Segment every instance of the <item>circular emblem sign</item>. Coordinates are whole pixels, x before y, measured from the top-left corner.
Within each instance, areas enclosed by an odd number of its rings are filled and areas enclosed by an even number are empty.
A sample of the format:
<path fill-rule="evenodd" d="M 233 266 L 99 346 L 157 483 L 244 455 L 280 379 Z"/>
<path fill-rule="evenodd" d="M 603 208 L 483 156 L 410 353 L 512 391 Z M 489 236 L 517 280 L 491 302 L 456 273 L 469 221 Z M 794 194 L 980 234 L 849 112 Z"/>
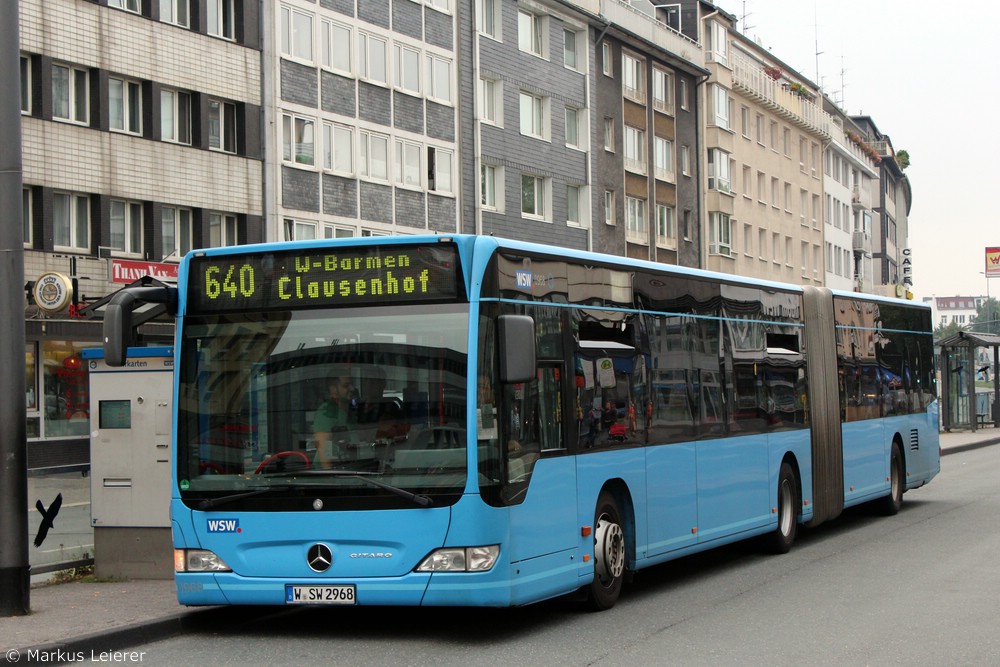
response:
<path fill-rule="evenodd" d="M 33 291 L 33 296 L 38 307 L 42 310 L 49 313 L 56 313 L 64 310 L 72 303 L 73 293 L 72 281 L 64 275 L 56 272 L 44 273 L 36 280 Z"/>

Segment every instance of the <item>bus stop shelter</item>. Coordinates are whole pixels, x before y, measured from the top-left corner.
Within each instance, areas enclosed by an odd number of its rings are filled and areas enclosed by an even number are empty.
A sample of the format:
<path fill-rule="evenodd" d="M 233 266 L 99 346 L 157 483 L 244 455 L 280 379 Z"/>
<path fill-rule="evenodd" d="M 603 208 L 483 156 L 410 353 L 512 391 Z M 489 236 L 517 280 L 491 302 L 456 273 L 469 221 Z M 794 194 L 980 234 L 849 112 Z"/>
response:
<path fill-rule="evenodd" d="M 1000 376 L 997 372 L 1000 361 L 1000 335 L 965 331 L 960 331 L 955 334 L 939 341 L 941 384 L 940 388 L 942 427 L 946 432 L 955 429 L 968 429 L 974 431 L 983 426 L 1000 427 L 1000 390 Z M 992 388 L 976 386 L 977 379 L 987 380 L 992 378 Z M 977 358 L 977 351 L 984 348 L 985 356 Z"/>

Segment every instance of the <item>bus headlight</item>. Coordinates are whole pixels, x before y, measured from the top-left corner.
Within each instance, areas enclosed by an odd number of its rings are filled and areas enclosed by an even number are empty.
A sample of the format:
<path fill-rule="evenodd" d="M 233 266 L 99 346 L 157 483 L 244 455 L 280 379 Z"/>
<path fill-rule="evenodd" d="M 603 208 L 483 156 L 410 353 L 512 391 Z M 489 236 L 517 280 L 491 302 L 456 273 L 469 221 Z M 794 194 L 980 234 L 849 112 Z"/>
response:
<path fill-rule="evenodd" d="M 227 572 L 232 570 L 224 561 L 211 551 L 196 549 L 174 549 L 174 566 L 176 572 Z"/>
<path fill-rule="evenodd" d="M 462 548 L 444 548 L 436 550 L 426 557 L 417 568 L 417 572 L 482 572 L 490 570 L 496 563 L 499 553 L 499 545 Z"/>

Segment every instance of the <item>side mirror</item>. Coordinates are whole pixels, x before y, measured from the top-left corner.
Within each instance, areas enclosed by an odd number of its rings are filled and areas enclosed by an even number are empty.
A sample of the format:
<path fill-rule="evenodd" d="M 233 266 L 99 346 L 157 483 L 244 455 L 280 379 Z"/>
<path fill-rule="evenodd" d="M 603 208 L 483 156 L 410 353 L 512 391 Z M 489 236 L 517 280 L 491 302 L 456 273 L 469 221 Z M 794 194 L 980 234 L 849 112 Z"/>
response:
<path fill-rule="evenodd" d="M 536 360 L 535 329 L 533 319 L 525 315 L 500 315 L 498 319 L 498 329 L 500 353 L 500 382 L 505 383 L 522 383 L 536 379 Z"/>
<path fill-rule="evenodd" d="M 135 296 L 126 290 L 113 297 L 105 308 L 103 326 L 103 346 L 105 358 L 105 362 L 108 366 L 119 367 L 124 366 L 127 358 L 127 350 L 131 343 L 132 331 L 132 315 Z"/>

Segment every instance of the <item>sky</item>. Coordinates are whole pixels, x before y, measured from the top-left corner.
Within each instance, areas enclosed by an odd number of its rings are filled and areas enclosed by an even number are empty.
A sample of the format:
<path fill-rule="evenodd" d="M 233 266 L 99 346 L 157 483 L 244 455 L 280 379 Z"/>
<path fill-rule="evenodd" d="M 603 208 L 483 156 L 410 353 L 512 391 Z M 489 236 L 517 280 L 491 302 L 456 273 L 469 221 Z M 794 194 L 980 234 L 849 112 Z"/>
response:
<path fill-rule="evenodd" d="M 740 31 L 769 50 L 790 67 L 817 84 L 850 115 L 870 115 L 880 131 L 890 137 L 895 151 L 906 149 L 912 162 L 905 172 L 911 184 L 913 196 L 909 219 L 915 297 L 988 295 L 1000 298 L 1000 279 L 985 279 L 985 248 L 1000 247 L 1000 217 L 990 213 L 1000 193 L 1000 178 L 993 169 L 993 156 L 1000 155 L 1000 129 L 997 124 L 1000 83 L 1000 40 L 992 30 L 993 15 L 981 5 L 935 5 L 905 0 L 716 0 L 715 5 L 740 18 Z"/>

